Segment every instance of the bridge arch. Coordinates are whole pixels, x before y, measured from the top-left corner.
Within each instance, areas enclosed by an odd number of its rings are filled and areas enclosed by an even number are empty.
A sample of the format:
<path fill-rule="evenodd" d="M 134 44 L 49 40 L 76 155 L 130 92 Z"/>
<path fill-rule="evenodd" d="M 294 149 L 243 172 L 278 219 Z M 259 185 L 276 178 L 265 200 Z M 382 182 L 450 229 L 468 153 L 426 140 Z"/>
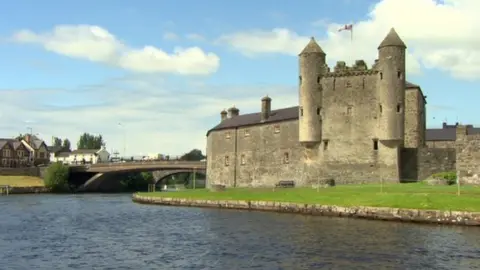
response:
<path fill-rule="evenodd" d="M 176 170 L 174 171 L 163 171 L 156 175 L 154 173 L 155 183 L 156 185 L 163 184 L 162 181 L 163 183 L 166 179 L 168 182 L 168 178 L 173 176 L 185 174 L 189 174 L 187 175 L 189 182 L 192 178 L 194 172 L 196 175 L 196 179 L 200 181 L 205 181 L 206 179 L 206 174 L 205 170 Z"/>
<path fill-rule="evenodd" d="M 124 174 L 134 172 L 153 172 L 154 180 L 155 185 L 161 184 L 163 180 L 174 175 L 194 172 L 198 175 L 204 175 L 206 180 L 206 169 L 166 169 L 162 170 L 150 168 L 150 169 L 123 170 L 119 170 L 107 172 L 100 172 L 96 173 L 93 177 L 89 178 L 86 182 L 77 189 L 77 191 L 98 191 L 102 185 L 107 182 L 118 182 L 118 185 Z M 201 179 L 198 180 L 201 181 Z"/>

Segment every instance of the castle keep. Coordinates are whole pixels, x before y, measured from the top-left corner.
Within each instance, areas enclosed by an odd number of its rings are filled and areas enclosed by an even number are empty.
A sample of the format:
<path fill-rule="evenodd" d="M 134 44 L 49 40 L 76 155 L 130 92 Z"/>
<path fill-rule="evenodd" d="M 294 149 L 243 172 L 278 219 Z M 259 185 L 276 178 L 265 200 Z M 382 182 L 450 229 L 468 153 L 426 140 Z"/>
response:
<path fill-rule="evenodd" d="M 432 172 L 422 166 L 433 155 L 442 162 L 450 153 L 450 149 L 444 148 L 434 153 L 426 145 L 426 100 L 419 86 L 406 81 L 405 66 L 406 46 L 393 27 L 378 47 L 378 58 L 370 69 L 363 60 L 357 60 L 352 67 L 339 60 L 333 70 L 326 64 L 326 54 L 313 38 L 299 55 L 299 106 L 274 110 L 270 109 L 272 100 L 268 95 L 261 100 L 261 113 L 240 115 L 238 108 L 233 107 L 221 113 L 221 122 L 207 133 L 207 183 L 231 186 L 272 186 L 280 180 L 294 180 L 298 186 L 312 185 L 323 179 L 334 179 L 336 183 L 397 182 L 401 180 L 416 180 Z M 448 169 L 453 165 L 449 163 L 439 166 Z"/>

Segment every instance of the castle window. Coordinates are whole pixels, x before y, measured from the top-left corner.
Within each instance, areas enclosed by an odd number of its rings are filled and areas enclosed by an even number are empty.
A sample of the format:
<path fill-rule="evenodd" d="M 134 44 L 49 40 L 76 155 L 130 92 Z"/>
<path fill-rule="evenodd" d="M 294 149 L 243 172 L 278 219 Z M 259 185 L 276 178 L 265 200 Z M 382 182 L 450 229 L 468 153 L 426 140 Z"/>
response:
<path fill-rule="evenodd" d="M 383 109 L 381 104 L 379 104 L 379 109 L 380 115 L 382 113 Z"/>
<path fill-rule="evenodd" d="M 396 109 L 397 109 L 397 113 L 400 113 L 401 111 L 401 105 L 402 104 L 398 103 Z"/>
<path fill-rule="evenodd" d="M 323 150 L 327 150 L 328 149 L 328 145 L 329 141 L 327 140 L 323 140 Z"/>
<path fill-rule="evenodd" d="M 289 153 L 287 152 L 284 153 L 283 162 L 286 164 L 290 163 L 289 162 Z"/>
<path fill-rule="evenodd" d="M 245 137 L 249 137 L 250 136 L 250 132 L 249 129 L 245 129 L 244 131 L 244 135 Z"/>
<path fill-rule="evenodd" d="M 347 88 L 351 88 L 352 87 L 352 83 L 350 81 L 346 81 L 345 86 Z"/>
<path fill-rule="evenodd" d="M 245 155 L 243 153 L 241 156 L 241 165 L 245 165 L 246 163 L 245 159 Z"/>
<path fill-rule="evenodd" d="M 230 131 L 229 131 L 225 133 L 225 137 L 226 139 L 230 139 L 231 138 L 231 134 Z"/>
<path fill-rule="evenodd" d="M 380 77 L 381 81 L 383 78 L 383 74 L 384 73 L 380 72 Z"/>
<path fill-rule="evenodd" d="M 303 107 L 300 107 L 300 116 L 303 116 Z"/>
<path fill-rule="evenodd" d="M 280 125 L 274 125 L 274 133 L 276 134 L 280 133 Z"/>
<path fill-rule="evenodd" d="M 320 115 L 321 109 L 320 107 L 317 107 L 317 111 L 316 109 L 317 115 Z"/>
<path fill-rule="evenodd" d="M 317 76 L 317 84 L 320 84 L 321 78 L 320 76 Z"/>
<path fill-rule="evenodd" d="M 379 140 L 375 139 L 373 141 L 373 150 L 378 150 L 378 141 Z"/>
<path fill-rule="evenodd" d="M 362 84 L 362 88 L 365 89 L 365 83 L 366 79 L 364 78 L 363 77 Z"/>
<path fill-rule="evenodd" d="M 352 115 L 352 107 L 350 104 L 347 108 L 347 115 L 350 115 L 348 116 Z"/>
<path fill-rule="evenodd" d="M 225 161 L 224 162 L 225 166 L 229 166 L 229 156 L 225 156 Z"/>
<path fill-rule="evenodd" d="M 401 71 L 397 71 L 397 76 L 400 80 L 402 77 L 402 72 Z"/>
<path fill-rule="evenodd" d="M 334 78 L 333 81 L 333 90 L 335 90 L 336 82 L 336 78 Z"/>
<path fill-rule="evenodd" d="M 301 86 L 302 82 L 302 76 L 299 76 L 299 83 Z"/>

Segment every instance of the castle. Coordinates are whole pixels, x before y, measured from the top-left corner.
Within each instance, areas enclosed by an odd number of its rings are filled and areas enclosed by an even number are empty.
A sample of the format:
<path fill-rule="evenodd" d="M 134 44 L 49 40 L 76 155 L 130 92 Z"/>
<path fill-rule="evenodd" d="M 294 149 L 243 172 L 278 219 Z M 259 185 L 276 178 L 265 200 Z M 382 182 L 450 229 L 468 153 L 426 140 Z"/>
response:
<path fill-rule="evenodd" d="M 378 59 L 370 69 L 363 60 L 357 60 L 351 68 L 342 61 L 337 62 L 332 71 L 326 63 L 326 54 L 313 37 L 299 55 L 299 106 L 272 110 L 272 99 L 267 96 L 261 99 L 261 113 L 240 115 L 238 108 L 233 107 L 221 113 L 221 122 L 207 133 L 207 184 L 221 184 L 232 187 L 271 186 L 281 180 L 294 180 L 297 186 L 308 186 L 327 179 L 334 179 L 336 183 L 398 182 L 402 180 L 418 180 L 437 170 L 452 169 L 452 148 L 437 149 L 427 148 L 426 135 L 426 99 L 419 86 L 406 81 L 406 46 L 393 27 L 378 47 Z M 440 163 L 431 168 L 432 157 Z"/>

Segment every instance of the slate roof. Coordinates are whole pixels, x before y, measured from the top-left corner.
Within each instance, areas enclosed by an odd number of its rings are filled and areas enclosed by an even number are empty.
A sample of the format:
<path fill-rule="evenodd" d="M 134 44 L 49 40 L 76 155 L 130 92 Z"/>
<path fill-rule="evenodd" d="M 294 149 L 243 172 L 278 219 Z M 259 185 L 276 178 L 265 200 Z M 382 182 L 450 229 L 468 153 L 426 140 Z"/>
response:
<path fill-rule="evenodd" d="M 216 126 L 207 132 L 207 136 L 211 131 L 242 127 L 256 125 L 265 123 L 282 122 L 282 121 L 295 120 L 299 118 L 298 115 L 299 106 L 295 106 L 293 107 L 284 108 L 272 110 L 269 118 L 265 121 L 261 123 L 261 117 L 260 112 L 240 115 L 236 116 L 232 118 L 228 118 L 224 120 Z M 419 86 L 409 82 L 406 82 L 406 89 L 419 88 L 420 90 Z"/>
<path fill-rule="evenodd" d="M 380 49 L 380 48 L 388 46 L 394 46 L 406 48 L 406 46 L 397 33 L 394 28 L 391 28 L 389 32 L 385 38 L 381 43 L 378 48 Z"/>
<path fill-rule="evenodd" d="M 0 148 L 3 148 L 4 145 L 8 143 L 16 150 L 21 144 L 21 142 L 15 139 L 12 139 L 0 138 Z"/>

